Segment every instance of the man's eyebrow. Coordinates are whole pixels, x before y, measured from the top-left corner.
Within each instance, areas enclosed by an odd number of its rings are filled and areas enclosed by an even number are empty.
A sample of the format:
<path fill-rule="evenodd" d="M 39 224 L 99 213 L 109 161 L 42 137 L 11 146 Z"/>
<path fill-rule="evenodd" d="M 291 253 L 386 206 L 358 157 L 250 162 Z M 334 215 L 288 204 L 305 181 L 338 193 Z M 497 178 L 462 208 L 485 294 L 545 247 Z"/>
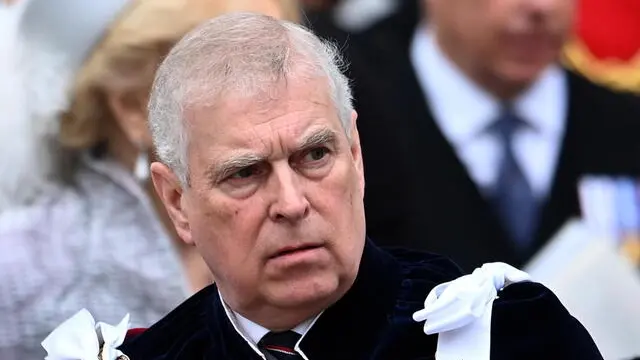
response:
<path fill-rule="evenodd" d="M 322 128 L 313 132 L 301 141 L 298 147 L 300 149 L 308 149 L 316 147 L 327 144 L 335 144 L 337 137 L 336 132 L 328 128 Z"/>
<path fill-rule="evenodd" d="M 211 165 L 207 171 L 207 176 L 214 185 L 220 182 L 237 171 L 244 168 L 257 164 L 265 160 L 264 157 L 254 154 L 238 154 L 216 164 Z"/>
<path fill-rule="evenodd" d="M 250 166 L 257 164 L 266 160 L 266 157 L 255 154 L 246 153 L 232 156 L 216 164 L 211 165 L 207 170 L 207 176 L 210 180 L 212 184 L 216 184 L 222 181 L 237 171 Z M 298 149 L 305 150 L 327 144 L 334 144 L 337 140 L 337 136 L 336 132 L 328 128 L 322 128 L 313 132 L 302 140 L 298 145 Z"/>

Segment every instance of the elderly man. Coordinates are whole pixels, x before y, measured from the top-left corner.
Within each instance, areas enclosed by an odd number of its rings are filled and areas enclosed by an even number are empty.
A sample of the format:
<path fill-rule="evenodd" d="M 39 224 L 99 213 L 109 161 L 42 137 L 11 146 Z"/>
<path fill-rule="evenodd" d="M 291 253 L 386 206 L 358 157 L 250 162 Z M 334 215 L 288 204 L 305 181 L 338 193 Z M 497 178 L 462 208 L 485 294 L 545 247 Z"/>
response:
<path fill-rule="evenodd" d="M 215 360 L 262 359 L 374 359 L 378 360 L 431 359 L 438 348 L 440 360 L 464 350 L 466 344 L 443 344 L 450 332 L 469 330 L 464 325 L 486 329 L 475 334 L 490 343 L 490 359 L 602 359 L 597 348 L 582 325 L 572 317 L 548 289 L 534 282 L 520 282 L 501 289 L 505 279 L 515 281 L 516 276 L 487 269 L 440 287 L 429 296 L 442 306 L 421 312 L 428 293 L 437 285 L 462 275 L 457 266 L 442 256 L 406 251 L 385 252 L 366 240 L 363 201 L 365 187 L 362 156 L 348 82 L 340 71 L 336 51 L 302 27 L 261 15 L 237 13 L 218 17 L 190 33 L 173 49 L 158 71 L 149 106 L 152 132 L 161 162 L 151 164 L 152 180 L 181 238 L 198 249 L 216 278 L 216 283 L 195 295 L 149 329 L 126 340 L 118 349 L 134 360 L 205 359 Z M 427 328 L 437 326 L 426 336 L 421 320 L 427 318 Z M 477 289 L 488 289 L 489 299 L 482 297 Z M 471 309 L 470 318 L 458 317 Z M 489 312 L 479 311 L 487 301 Z M 476 316 L 483 321 L 468 321 Z"/>

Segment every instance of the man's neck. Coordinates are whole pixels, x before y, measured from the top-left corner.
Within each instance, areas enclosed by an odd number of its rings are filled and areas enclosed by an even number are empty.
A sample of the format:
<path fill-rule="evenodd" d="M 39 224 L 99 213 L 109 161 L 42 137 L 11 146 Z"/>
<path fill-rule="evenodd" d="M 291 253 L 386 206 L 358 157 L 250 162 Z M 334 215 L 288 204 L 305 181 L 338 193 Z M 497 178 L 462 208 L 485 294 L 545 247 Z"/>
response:
<path fill-rule="evenodd" d="M 325 309 L 331 305 L 331 303 L 319 303 L 314 306 L 308 306 L 303 309 L 295 309 L 283 310 L 263 309 L 260 311 L 248 313 L 236 310 L 220 294 L 222 301 L 229 310 L 235 314 L 239 314 L 244 318 L 270 331 L 277 332 L 291 330 L 303 323 L 318 316 Z"/>
<path fill-rule="evenodd" d="M 272 331 L 284 331 L 289 330 L 320 313 L 335 303 L 344 296 L 353 284 L 355 278 L 350 281 L 341 281 L 337 289 L 324 297 L 316 299 L 297 306 L 275 306 L 264 301 L 255 300 L 251 303 L 247 303 L 245 297 L 240 300 L 235 299 L 232 293 L 229 297 L 225 289 L 224 284 L 218 282 L 218 287 L 221 300 L 225 304 L 233 311 L 240 314 L 246 318 Z M 259 306 L 252 306 L 252 304 L 262 304 Z"/>
<path fill-rule="evenodd" d="M 247 336 L 253 343 L 257 344 L 263 336 L 267 334 L 270 330 L 250 320 L 235 312 L 231 311 L 231 313 L 236 319 L 229 319 L 237 321 L 237 326 L 243 335 Z M 303 337 L 311 327 L 320 314 L 317 314 L 292 328 L 287 330 L 291 330 Z"/>
<path fill-rule="evenodd" d="M 303 337 L 309 330 L 322 313 L 322 311 L 315 315 L 308 318 L 294 326 L 280 328 L 276 329 L 263 326 L 231 309 L 222 296 L 222 295 L 218 290 L 218 295 L 224 308 L 226 314 L 236 331 L 255 348 L 262 337 L 271 331 L 282 331 L 291 330 L 297 333 Z"/>

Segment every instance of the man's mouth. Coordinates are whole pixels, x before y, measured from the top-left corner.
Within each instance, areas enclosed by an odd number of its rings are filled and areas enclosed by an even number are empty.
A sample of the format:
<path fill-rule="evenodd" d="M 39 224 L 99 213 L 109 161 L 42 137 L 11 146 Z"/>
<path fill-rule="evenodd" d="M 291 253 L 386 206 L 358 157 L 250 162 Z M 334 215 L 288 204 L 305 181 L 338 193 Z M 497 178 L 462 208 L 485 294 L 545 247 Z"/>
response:
<path fill-rule="evenodd" d="M 316 244 L 302 244 L 304 245 L 296 246 L 292 246 L 284 247 L 278 250 L 271 258 L 275 258 L 294 254 L 302 252 L 316 249 L 322 247 L 322 245 Z"/>

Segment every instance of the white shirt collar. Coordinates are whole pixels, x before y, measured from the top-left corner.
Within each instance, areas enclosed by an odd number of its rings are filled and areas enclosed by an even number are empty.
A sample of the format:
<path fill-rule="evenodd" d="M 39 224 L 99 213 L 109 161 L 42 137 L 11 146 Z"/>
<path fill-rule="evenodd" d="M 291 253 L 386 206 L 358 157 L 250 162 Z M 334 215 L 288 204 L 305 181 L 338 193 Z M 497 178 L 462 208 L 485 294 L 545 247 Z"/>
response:
<path fill-rule="evenodd" d="M 235 317 L 240 329 L 248 336 L 250 340 L 256 344 L 270 331 L 258 324 L 244 317 L 238 313 L 234 311 L 231 312 Z M 315 318 L 312 318 L 305 321 L 292 329 L 291 330 L 302 336 L 306 333 L 311 326 Z"/>
<path fill-rule="evenodd" d="M 435 121 L 445 137 L 451 144 L 473 180 L 481 190 L 490 190 L 497 180 L 501 155 L 501 146 L 495 134 L 485 131 L 500 114 L 500 101 L 472 81 L 442 52 L 437 43 L 432 29 L 420 25 L 416 30 L 410 50 L 410 58 L 417 78 L 432 112 Z M 528 89 L 515 99 L 514 104 L 518 115 L 531 126 L 517 129 L 513 145 L 516 158 L 536 195 L 541 197 L 546 195 L 550 190 L 554 176 L 565 129 L 568 109 L 568 80 L 565 72 L 558 65 L 550 65 Z"/>
<path fill-rule="evenodd" d="M 254 351 L 264 359 L 265 358 L 261 351 L 258 348 L 257 344 L 270 330 L 267 329 L 246 318 L 229 308 L 219 291 L 217 291 L 226 314 L 236 331 L 248 344 Z M 296 351 L 305 359 L 307 359 L 305 354 L 300 350 L 299 345 L 303 338 L 323 312 L 303 322 L 291 330 L 301 335 L 301 337 L 295 347 Z"/>
<path fill-rule="evenodd" d="M 436 121 L 448 139 L 455 144 L 463 143 L 486 129 L 499 115 L 500 105 L 499 101 L 472 81 L 446 57 L 438 46 L 432 29 L 427 30 L 426 26 L 418 26 L 410 50 L 410 57 L 420 84 L 424 88 Z M 553 137 L 563 131 L 566 112 L 566 102 L 558 100 L 565 98 L 566 78 L 558 65 L 551 65 L 546 69 L 532 86 L 514 100 L 514 105 L 519 116 L 523 117 L 537 132 Z"/>

